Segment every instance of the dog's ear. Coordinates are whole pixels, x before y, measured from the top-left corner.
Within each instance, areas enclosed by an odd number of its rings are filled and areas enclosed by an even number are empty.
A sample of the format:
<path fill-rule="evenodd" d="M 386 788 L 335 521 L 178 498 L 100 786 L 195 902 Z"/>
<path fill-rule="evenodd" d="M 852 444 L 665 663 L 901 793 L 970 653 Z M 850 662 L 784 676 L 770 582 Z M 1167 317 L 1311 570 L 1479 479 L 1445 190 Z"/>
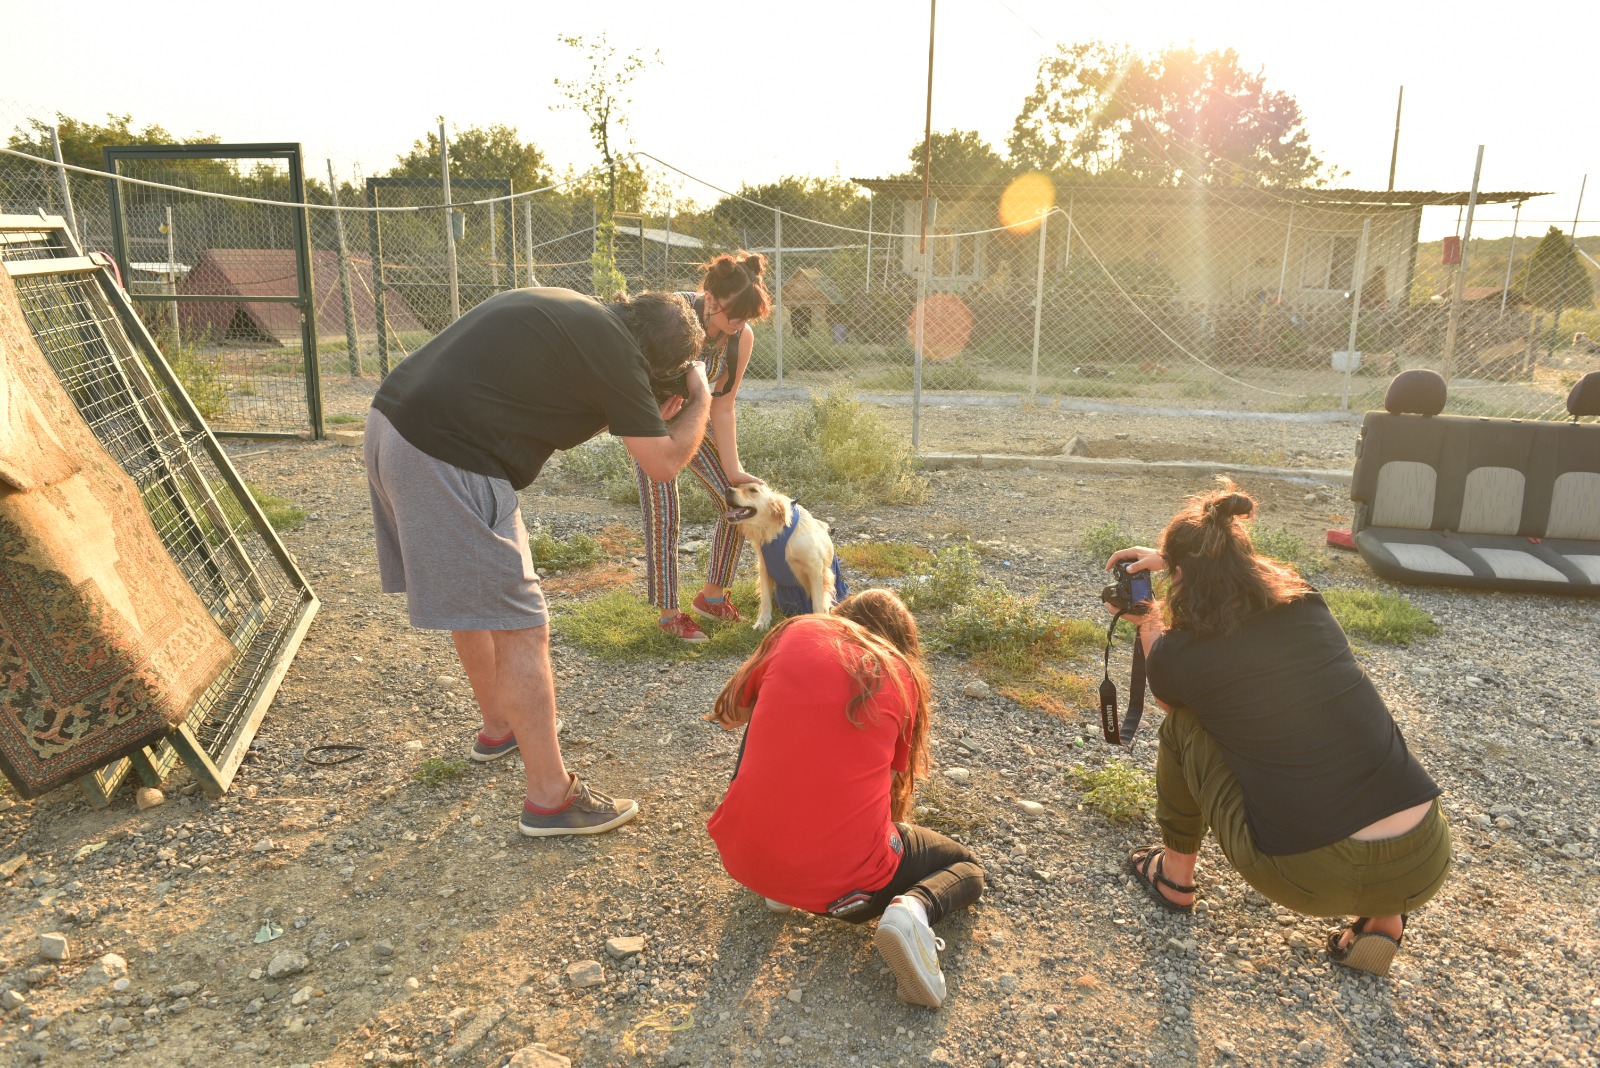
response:
<path fill-rule="evenodd" d="M 787 523 L 789 510 L 788 503 L 782 496 L 774 492 L 769 494 L 765 503 L 767 509 L 778 526 L 782 527 Z"/>

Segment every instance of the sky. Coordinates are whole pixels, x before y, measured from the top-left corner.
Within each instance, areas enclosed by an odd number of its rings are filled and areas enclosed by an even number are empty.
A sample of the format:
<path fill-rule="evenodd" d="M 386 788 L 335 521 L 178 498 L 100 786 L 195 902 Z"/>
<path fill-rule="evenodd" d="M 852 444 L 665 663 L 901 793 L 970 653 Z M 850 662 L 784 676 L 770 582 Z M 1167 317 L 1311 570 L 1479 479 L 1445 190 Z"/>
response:
<path fill-rule="evenodd" d="M 660 54 L 629 88 L 628 143 L 696 177 L 680 182 L 681 195 L 709 205 L 721 190 L 791 175 L 874 177 L 904 171 L 922 132 L 927 99 L 930 4 L 892 0 L 685 5 L 617 0 L 602 4 L 457 0 L 449 5 L 288 0 L 266 5 L 165 0 L 157 18 L 106 0 L 80 0 L 65 8 L 38 0 L 10 0 L 5 20 L 10 41 L 52 40 L 51 47 L 12 48 L 0 70 L 0 125 L 54 110 L 85 120 L 122 112 L 175 133 L 213 132 L 226 141 L 298 141 L 305 147 L 308 172 L 325 176 L 328 158 L 342 177 L 380 172 L 444 119 L 453 127 L 511 124 L 561 169 L 591 167 L 596 159 L 582 115 L 552 108 L 563 100 L 554 79 L 582 79 L 578 53 L 557 36 L 605 37 L 621 53 Z M 1564 43 L 1600 24 L 1592 1 L 1532 0 L 1477 16 L 1471 6 L 1351 0 L 1336 6 L 1154 0 L 946 0 L 937 4 L 932 101 L 934 130 L 975 130 L 1001 152 L 1042 58 L 1060 43 L 1097 39 L 1152 53 L 1171 45 L 1236 48 L 1245 67 L 1264 71 L 1268 86 L 1296 97 L 1317 154 L 1348 172 L 1344 186 L 1387 187 L 1398 92 L 1405 86 L 1396 189 L 1468 189 L 1479 144 L 1484 146 L 1482 189 L 1550 191 L 1525 207 L 1519 233 L 1541 235 L 1550 223 L 1570 231 L 1586 173 L 1580 233 L 1600 231 L 1600 72 Z M 1477 214 L 1474 236 L 1501 237 L 1510 232 L 1511 207 L 1488 206 Z M 1425 223 L 1424 238 L 1454 231 L 1458 212 L 1433 209 Z"/>

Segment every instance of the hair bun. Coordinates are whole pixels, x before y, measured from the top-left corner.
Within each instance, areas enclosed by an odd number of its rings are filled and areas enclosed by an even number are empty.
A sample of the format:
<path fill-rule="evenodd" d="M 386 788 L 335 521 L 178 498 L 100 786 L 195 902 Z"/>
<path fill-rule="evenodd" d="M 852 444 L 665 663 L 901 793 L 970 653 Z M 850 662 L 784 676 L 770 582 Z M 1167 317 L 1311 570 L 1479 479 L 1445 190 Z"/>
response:
<path fill-rule="evenodd" d="M 765 268 L 765 257 L 759 253 L 750 253 L 743 259 L 742 265 L 753 281 L 758 282 L 762 279 Z"/>
<path fill-rule="evenodd" d="M 1231 493 L 1214 500 L 1210 506 L 1215 515 L 1230 518 L 1236 516 L 1249 517 L 1254 511 L 1254 502 L 1249 496 L 1239 493 Z"/>

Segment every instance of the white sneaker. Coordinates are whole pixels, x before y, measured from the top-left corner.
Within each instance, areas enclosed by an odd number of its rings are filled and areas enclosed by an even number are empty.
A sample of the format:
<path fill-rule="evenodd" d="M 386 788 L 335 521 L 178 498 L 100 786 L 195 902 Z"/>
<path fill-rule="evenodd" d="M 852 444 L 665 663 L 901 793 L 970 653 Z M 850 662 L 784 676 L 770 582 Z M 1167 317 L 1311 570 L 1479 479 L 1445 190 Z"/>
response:
<path fill-rule="evenodd" d="M 770 911 L 777 914 L 787 914 L 791 912 L 796 911 L 793 907 L 775 899 L 763 897 L 766 908 Z"/>
<path fill-rule="evenodd" d="M 875 947 L 898 980 L 898 996 L 905 1002 L 933 1007 L 941 1006 L 946 993 L 946 985 L 938 960 L 938 951 L 945 948 L 944 942 L 932 933 L 931 928 L 902 903 L 903 899 L 897 896 L 887 907 L 879 920 L 874 939 Z"/>

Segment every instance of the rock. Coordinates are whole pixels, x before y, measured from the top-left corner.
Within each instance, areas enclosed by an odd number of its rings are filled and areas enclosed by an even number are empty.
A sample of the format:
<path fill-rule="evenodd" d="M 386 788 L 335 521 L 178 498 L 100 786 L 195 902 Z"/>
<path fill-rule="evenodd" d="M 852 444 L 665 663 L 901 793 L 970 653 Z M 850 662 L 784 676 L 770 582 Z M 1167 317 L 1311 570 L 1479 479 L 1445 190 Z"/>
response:
<path fill-rule="evenodd" d="M 142 787 L 135 791 L 134 798 L 137 809 L 143 811 L 163 804 L 165 800 L 165 795 L 159 788 L 151 787 Z"/>
<path fill-rule="evenodd" d="M 645 941 L 644 936 L 624 936 L 608 939 L 605 944 L 606 951 L 614 959 L 624 959 L 639 954 L 644 949 Z"/>
<path fill-rule="evenodd" d="M 125 1033 L 133 1029 L 133 1024 L 126 1016 L 118 1016 L 111 1021 L 108 1028 L 111 1034 L 115 1035 Z"/>
<path fill-rule="evenodd" d="M 953 782 L 961 784 L 967 783 L 970 779 L 971 774 L 969 770 L 962 767 L 957 766 L 944 769 L 943 773 L 947 779 Z"/>
<path fill-rule="evenodd" d="M 954 1057 L 943 1047 L 936 1047 L 928 1054 L 928 1063 L 936 1065 L 941 1065 L 952 1066 L 956 1064 Z"/>
<path fill-rule="evenodd" d="M 263 838 L 255 843 L 252 847 L 252 851 L 259 854 L 264 854 L 271 851 L 275 848 L 275 844 L 271 838 Z"/>
<path fill-rule="evenodd" d="M 1045 813 L 1045 806 L 1039 802 L 1028 800 L 1018 800 L 1016 803 L 1018 808 L 1030 816 L 1039 816 Z"/>
<path fill-rule="evenodd" d="M 1232 1056 L 1236 1048 L 1235 1044 L 1230 1040 L 1223 1038 L 1219 1038 L 1214 1043 L 1216 1051 L 1220 1055 L 1225 1057 Z"/>
<path fill-rule="evenodd" d="M 395 951 L 395 947 L 391 941 L 387 939 L 379 939 L 373 943 L 373 950 L 374 956 L 380 959 L 386 959 L 392 957 Z"/>
<path fill-rule="evenodd" d="M 963 692 L 967 697 L 975 699 L 984 699 L 989 697 L 992 692 L 988 684 L 980 680 L 971 681 L 963 688 Z"/>
<path fill-rule="evenodd" d="M 349 429 L 335 429 L 327 432 L 327 436 L 330 441 L 343 446 L 359 448 L 364 446 L 364 431 Z"/>
<path fill-rule="evenodd" d="M 170 997 L 177 998 L 191 997 L 199 991 L 200 983 L 192 981 L 187 981 L 168 987 L 167 992 Z"/>
<path fill-rule="evenodd" d="M 1015 974 L 1005 973 L 1000 976 L 998 982 L 999 987 L 1002 993 L 1007 994 L 1014 993 L 1018 987 L 1018 980 Z"/>
<path fill-rule="evenodd" d="M 267 970 L 268 978 L 277 979 L 301 973 L 309 966 L 310 962 L 308 957 L 303 953 L 292 950 L 284 949 L 275 954 L 269 963 Z"/>
<path fill-rule="evenodd" d="M 66 936 L 58 932 L 52 932 L 41 935 L 39 952 L 42 959 L 54 961 L 64 961 L 68 959 L 69 953 L 69 944 Z"/>
<path fill-rule="evenodd" d="M 602 966 L 598 961 L 586 960 L 569 964 L 566 969 L 566 975 L 569 982 L 574 988 L 581 989 L 601 985 L 604 981 L 604 974 Z"/>
<path fill-rule="evenodd" d="M 8 879 L 14 875 L 27 863 L 28 857 L 27 853 L 21 853 L 0 863 L 0 879 Z"/>
<path fill-rule="evenodd" d="M 0 1007 L 8 1011 L 17 1008 L 26 1003 L 26 997 L 16 990 L 6 989 L 0 996 Z"/>
<path fill-rule="evenodd" d="M 802 1003 L 803 999 L 803 991 L 799 988 L 789 989 L 786 995 L 788 1000 L 797 1005 Z"/>
<path fill-rule="evenodd" d="M 292 1007 L 300 1007 L 309 1002 L 313 995 L 313 990 L 312 985 L 308 984 L 294 991 L 290 999 L 290 1003 Z"/>
<path fill-rule="evenodd" d="M 507 1064 L 507 1068 L 571 1068 L 572 1061 L 564 1056 L 550 1052 L 543 1044 L 536 1044 L 514 1052 Z"/>
<path fill-rule="evenodd" d="M 101 984 L 112 983 L 127 976 L 128 966 L 124 958 L 114 953 L 107 953 L 86 971 L 84 978 L 92 984 Z"/>
<path fill-rule="evenodd" d="M 1072 438 L 1068 440 L 1064 448 L 1065 455 L 1074 456 L 1084 456 L 1088 454 L 1088 441 L 1080 434 L 1074 434 Z"/>

